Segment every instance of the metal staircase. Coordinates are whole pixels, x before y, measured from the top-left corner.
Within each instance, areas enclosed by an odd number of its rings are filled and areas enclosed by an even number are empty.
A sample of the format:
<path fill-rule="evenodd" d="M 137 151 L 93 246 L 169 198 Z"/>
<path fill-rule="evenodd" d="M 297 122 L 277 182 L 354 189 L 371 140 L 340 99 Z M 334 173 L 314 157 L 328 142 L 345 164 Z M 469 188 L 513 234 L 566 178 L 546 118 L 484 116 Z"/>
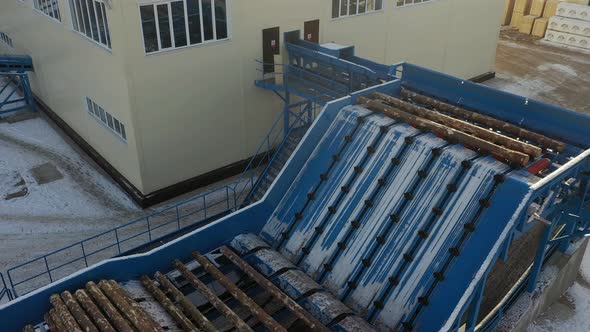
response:
<path fill-rule="evenodd" d="M 299 128 L 291 133 L 285 140 L 285 144 L 276 152 L 274 157 L 267 165 L 255 184 L 247 199 L 245 201 L 245 205 L 253 203 L 261 199 L 264 195 L 280 172 L 286 164 L 291 155 L 295 150 L 308 128 L 308 126 L 304 126 Z"/>

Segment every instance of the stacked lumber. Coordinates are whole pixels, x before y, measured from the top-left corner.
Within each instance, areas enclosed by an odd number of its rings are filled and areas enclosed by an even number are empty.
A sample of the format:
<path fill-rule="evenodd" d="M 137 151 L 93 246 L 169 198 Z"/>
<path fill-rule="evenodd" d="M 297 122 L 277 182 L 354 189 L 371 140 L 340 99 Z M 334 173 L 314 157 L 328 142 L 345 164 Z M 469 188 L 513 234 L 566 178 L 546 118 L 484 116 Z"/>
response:
<path fill-rule="evenodd" d="M 522 33 L 539 37 L 544 37 L 549 27 L 551 18 L 557 15 L 562 16 L 566 15 L 575 16 L 571 18 L 584 20 L 590 18 L 590 13 L 584 10 L 576 9 L 572 9 L 582 7 L 588 8 L 588 0 L 505 0 L 504 11 L 502 25 L 511 26 L 518 29 Z M 576 44 L 584 44 L 587 42 L 574 37 L 552 34 L 553 38 Z M 572 32 L 560 31 L 570 33 Z"/>
<path fill-rule="evenodd" d="M 545 41 L 557 44 L 557 45 L 585 49 L 590 51 L 590 6 L 571 3 L 560 3 L 556 10 L 557 16 L 550 17 L 548 25 L 548 29 L 545 36 Z"/>

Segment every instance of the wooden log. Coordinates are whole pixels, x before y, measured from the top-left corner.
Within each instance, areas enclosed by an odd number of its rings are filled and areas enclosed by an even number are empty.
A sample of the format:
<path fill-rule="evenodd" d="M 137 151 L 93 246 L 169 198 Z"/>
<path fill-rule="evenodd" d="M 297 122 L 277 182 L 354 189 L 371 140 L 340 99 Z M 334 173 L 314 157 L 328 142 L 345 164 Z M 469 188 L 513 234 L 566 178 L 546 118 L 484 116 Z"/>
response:
<path fill-rule="evenodd" d="M 127 293 L 116 281 L 112 280 L 104 281 L 104 282 L 108 283 L 115 291 L 120 296 L 131 306 L 135 309 L 141 318 L 143 320 L 147 322 L 152 326 L 160 330 L 157 331 L 163 331 L 162 327 Z"/>
<path fill-rule="evenodd" d="M 222 254 L 228 258 L 231 262 L 239 268 L 247 275 L 276 299 L 291 311 L 309 327 L 313 331 L 321 331 L 325 332 L 330 331 L 324 325 L 311 315 L 303 308 L 262 275 L 230 249 L 224 245 L 221 249 Z"/>
<path fill-rule="evenodd" d="M 175 268 L 186 278 L 188 282 L 200 292 L 222 315 L 229 319 L 237 330 L 243 332 L 253 332 L 253 330 L 233 311 L 222 301 L 201 281 L 183 264 L 180 261 L 176 260 L 174 264 Z"/>
<path fill-rule="evenodd" d="M 85 311 L 93 322 L 100 332 L 116 332 L 116 331 L 107 319 L 85 291 L 83 290 L 77 290 L 74 295 L 76 299 L 80 305 Z"/>
<path fill-rule="evenodd" d="M 134 332 L 134 330 L 131 326 L 126 320 L 117 310 L 107 297 L 94 282 L 87 282 L 86 287 L 87 291 L 94 300 L 99 308 L 104 312 L 114 327 L 120 332 Z"/>
<path fill-rule="evenodd" d="M 184 331 L 199 332 L 197 331 L 201 331 L 195 327 L 190 320 L 186 317 L 182 311 L 177 308 L 174 304 L 158 287 L 150 278 L 145 275 L 140 278 L 141 283 L 146 289 L 164 308 L 168 313 Z"/>
<path fill-rule="evenodd" d="M 115 306 L 137 330 L 149 332 L 163 332 L 160 326 L 156 323 L 147 319 L 143 313 L 143 310 L 137 306 L 133 306 L 121 293 L 120 289 L 109 282 L 105 280 L 99 281 L 99 287 Z"/>
<path fill-rule="evenodd" d="M 477 122 L 492 128 L 517 136 L 518 138 L 534 142 L 538 144 L 556 151 L 560 152 L 564 150 L 566 145 L 564 143 L 541 134 L 524 129 L 520 127 L 495 118 L 471 111 L 419 94 L 407 89 L 403 88 L 401 94 L 403 97 L 418 101 L 418 102 L 429 105 L 434 108 L 472 121 Z"/>
<path fill-rule="evenodd" d="M 253 300 L 246 294 L 242 291 L 205 257 L 194 251 L 193 256 L 209 274 L 213 276 L 228 292 L 251 312 L 255 316 L 260 320 L 267 329 L 274 332 L 287 332 L 287 330 L 277 322 Z"/>
<path fill-rule="evenodd" d="M 522 166 L 526 165 L 529 160 L 529 156 L 517 151 L 510 150 L 465 133 L 456 130 L 434 122 L 414 115 L 384 104 L 379 101 L 369 99 L 365 97 L 359 97 L 358 101 L 364 104 L 371 109 L 383 113 L 383 114 L 396 120 L 406 122 L 420 130 L 431 132 L 436 135 L 449 140 L 454 140 L 461 144 L 487 152 L 503 160 Z"/>
<path fill-rule="evenodd" d="M 216 332 L 218 331 L 205 315 L 202 314 L 196 307 L 181 291 L 176 288 L 168 278 L 159 272 L 155 273 L 155 277 L 163 288 L 169 293 L 176 302 L 180 304 L 180 305 L 188 315 L 198 326 L 200 328 L 206 332 Z"/>
<path fill-rule="evenodd" d="M 525 153 L 534 158 L 539 157 L 542 153 L 542 149 L 532 145 L 509 137 L 498 133 L 452 117 L 443 114 L 435 111 L 430 110 L 378 92 L 373 94 L 377 98 L 383 100 L 392 105 L 399 108 L 404 111 L 436 122 L 457 130 L 464 132 L 473 136 L 478 137 L 495 144 L 502 145 L 508 149 Z"/>
<path fill-rule="evenodd" d="M 23 332 L 35 332 L 35 330 L 33 326 L 31 325 L 27 325 L 23 328 Z"/>
<path fill-rule="evenodd" d="M 61 293 L 61 298 L 83 331 L 88 332 L 99 332 L 99 331 L 86 314 L 80 305 L 69 291 L 65 291 Z"/>
<path fill-rule="evenodd" d="M 59 295 L 54 294 L 50 296 L 50 302 L 53 306 L 59 319 L 63 324 L 68 331 L 75 332 L 82 332 L 82 330 L 72 315 L 67 307 L 61 299 Z"/>
<path fill-rule="evenodd" d="M 60 319 L 60 318 L 55 308 L 51 308 L 47 315 L 46 316 L 46 322 L 52 332 L 54 331 L 59 332 L 69 332 L 64 324 Z"/>

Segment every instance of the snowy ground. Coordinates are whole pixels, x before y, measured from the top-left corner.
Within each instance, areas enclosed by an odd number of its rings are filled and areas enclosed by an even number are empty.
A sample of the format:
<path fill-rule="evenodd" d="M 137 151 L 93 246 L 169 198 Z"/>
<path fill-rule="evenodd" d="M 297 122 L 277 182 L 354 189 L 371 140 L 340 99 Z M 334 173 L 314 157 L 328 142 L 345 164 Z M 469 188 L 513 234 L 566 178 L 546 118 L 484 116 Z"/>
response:
<path fill-rule="evenodd" d="M 528 328 L 527 332 L 554 332 L 558 331 L 581 332 L 590 331 L 590 250 L 590 246 L 588 246 L 577 281 L 570 288 L 561 298 L 558 302 L 554 304 L 544 313 Z"/>
<path fill-rule="evenodd" d="M 111 181 L 60 136 L 44 118 L 37 117 L 15 123 L 0 123 L 0 208 L 0 242 L 2 246 L 0 253 L 0 271 L 29 259 L 59 248 L 129 220 L 141 213 L 140 209 Z M 45 164 L 51 165 L 61 175 L 54 181 L 48 183 L 40 184 L 33 171 L 36 167 Z"/>
<path fill-rule="evenodd" d="M 497 77 L 484 84 L 506 91 L 560 106 L 583 113 L 590 113 L 590 58 L 588 54 L 546 45 L 529 36 L 521 34 L 509 29 L 504 29 L 499 42 L 496 63 Z M 577 280 L 564 296 L 537 319 L 534 324 L 529 327 L 528 332 L 552 332 L 562 331 L 581 332 L 590 331 L 590 246 L 587 251 Z"/>

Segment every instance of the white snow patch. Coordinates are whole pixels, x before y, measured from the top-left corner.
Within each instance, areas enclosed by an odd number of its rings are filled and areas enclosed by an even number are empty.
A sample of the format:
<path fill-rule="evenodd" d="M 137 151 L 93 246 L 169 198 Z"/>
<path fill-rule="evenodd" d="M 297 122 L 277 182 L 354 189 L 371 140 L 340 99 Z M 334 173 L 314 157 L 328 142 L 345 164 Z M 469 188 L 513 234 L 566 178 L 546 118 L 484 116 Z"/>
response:
<path fill-rule="evenodd" d="M 571 67 L 566 65 L 561 64 L 557 64 L 553 63 L 555 64 L 545 64 L 538 66 L 537 70 L 544 71 L 549 71 L 551 70 L 556 71 L 563 74 L 571 76 L 576 77 L 578 76 L 575 70 Z"/>
<path fill-rule="evenodd" d="M 558 305 L 559 309 L 556 308 L 538 318 L 527 330 L 529 332 L 542 332 L 565 331 L 577 332 L 590 331 L 590 289 L 582 285 L 576 281 L 573 286 L 568 290 Z"/>
<path fill-rule="evenodd" d="M 28 190 L 28 194 L 24 197 L 8 200 L 0 196 L 0 215 L 11 217 L 25 215 L 29 217 L 65 216 L 70 217 L 101 217 L 113 215 L 112 211 L 104 203 L 105 201 L 116 202 L 119 208 L 126 210 L 136 210 L 134 203 L 114 184 L 97 171 L 60 137 L 58 133 L 41 117 L 15 123 L 0 123 L 0 152 L 2 156 L 0 166 L 3 174 L 18 174 L 23 179 Z M 39 186 L 30 169 L 48 162 L 53 164 L 65 178 Z M 0 187 L 4 188 L 13 184 L 12 176 L 0 177 Z M 90 192 L 88 187 L 94 187 L 94 191 L 103 193 L 106 197 L 97 197 Z"/>

